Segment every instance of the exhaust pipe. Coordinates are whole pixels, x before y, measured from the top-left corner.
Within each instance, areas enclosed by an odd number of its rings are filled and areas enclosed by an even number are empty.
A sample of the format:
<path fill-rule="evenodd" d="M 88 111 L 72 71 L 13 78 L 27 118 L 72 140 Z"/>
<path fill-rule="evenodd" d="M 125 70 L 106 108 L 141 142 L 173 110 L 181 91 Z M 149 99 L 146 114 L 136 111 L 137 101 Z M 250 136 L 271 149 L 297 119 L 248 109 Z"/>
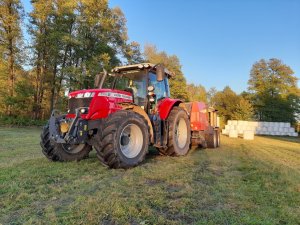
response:
<path fill-rule="evenodd" d="M 108 73 L 107 72 L 104 68 L 103 71 L 103 72 L 99 74 L 96 75 L 94 84 L 95 88 L 101 89 L 103 85 Z"/>

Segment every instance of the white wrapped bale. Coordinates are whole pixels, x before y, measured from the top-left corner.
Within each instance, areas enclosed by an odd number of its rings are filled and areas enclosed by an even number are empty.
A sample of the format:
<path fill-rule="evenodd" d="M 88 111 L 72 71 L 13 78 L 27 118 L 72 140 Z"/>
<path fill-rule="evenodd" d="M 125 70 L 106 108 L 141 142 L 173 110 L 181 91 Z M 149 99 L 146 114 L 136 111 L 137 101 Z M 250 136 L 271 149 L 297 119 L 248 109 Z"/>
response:
<path fill-rule="evenodd" d="M 285 132 L 285 128 L 281 127 L 279 128 L 279 132 Z"/>
<path fill-rule="evenodd" d="M 249 127 L 250 126 L 257 127 L 259 126 L 259 122 L 253 121 L 252 121 L 248 122 Z"/>
<path fill-rule="evenodd" d="M 248 140 L 254 140 L 254 132 L 251 130 L 245 130 L 243 134 L 243 139 Z"/>
<path fill-rule="evenodd" d="M 245 130 L 248 130 L 255 131 L 256 127 L 255 129 L 255 126 L 247 125 L 249 126 L 245 127 Z"/>
<path fill-rule="evenodd" d="M 246 127 L 242 125 L 238 125 L 237 128 L 237 130 L 244 130 L 245 128 Z"/>
<path fill-rule="evenodd" d="M 247 122 L 247 121 L 238 120 L 238 126 L 245 126 Z"/>
<path fill-rule="evenodd" d="M 294 131 L 295 133 L 295 129 L 291 127 L 289 128 L 289 132 L 293 133 Z"/>
<path fill-rule="evenodd" d="M 232 125 L 232 121 L 230 120 L 228 120 L 227 123 L 228 125 Z"/>
<path fill-rule="evenodd" d="M 238 134 L 243 134 L 243 131 L 245 130 L 239 129 L 237 130 L 236 130 Z"/>
<path fill-rule="evenodd" d="M 239 121 L 233 120 L 231 121 L 231 125 L 237 125 L 237 122 Z"/>
<path fill-rule="evenodd" d="M 288 133 L 289 132 L 289 128 L 285 127 L 283 128 L 283 132 Z"/>
<path fill-rule="evenodd" d="M 295 132 L 291 135 L 294 137 L 298 137 L 298 133 L 296 132 Z"/>
<path fill-rule="evenodd" d="M 238 137 L 238 133 L 237 130 L 230 130 L 229 133 L 229 137 L 232 138 L 237 138 Z"/>

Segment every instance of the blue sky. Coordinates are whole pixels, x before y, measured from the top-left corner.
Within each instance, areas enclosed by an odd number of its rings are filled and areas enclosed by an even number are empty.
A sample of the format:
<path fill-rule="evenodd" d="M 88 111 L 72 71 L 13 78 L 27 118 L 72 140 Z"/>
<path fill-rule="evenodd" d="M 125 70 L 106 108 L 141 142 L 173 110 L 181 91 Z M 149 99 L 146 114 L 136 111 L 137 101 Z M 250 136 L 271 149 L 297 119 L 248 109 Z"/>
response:
<path fill-rule="evenodd" d="M 179 57 L 185 77 L 189 83 L 201 84 L 207 88 L 216 87 L 219 91 L 228 85 L 238 93 L 247 89 L 247 84 L 251 67 L 255 62 L 261 59 L 279 58 L 293 69 L 296 76 L 300 79 L 300 0 L 294 0 L 205 0 L 110 0 L 110 7 L 119 6 L 125 14 L 130 41 L 137 41 L 143 46 L 148 43 L 156 45 L 159 50 L 165 51 L 169 54 L 174 54 Z M 29 0 L 23 0 L 26 9 L 29 10 Z"/>

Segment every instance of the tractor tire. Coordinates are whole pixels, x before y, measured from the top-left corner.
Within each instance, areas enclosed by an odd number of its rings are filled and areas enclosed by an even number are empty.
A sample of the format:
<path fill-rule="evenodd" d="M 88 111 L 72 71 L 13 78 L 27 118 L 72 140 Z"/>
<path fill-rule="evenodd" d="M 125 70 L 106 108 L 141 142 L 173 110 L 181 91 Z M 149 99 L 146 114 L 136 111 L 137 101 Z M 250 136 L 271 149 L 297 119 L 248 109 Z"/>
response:
<path fill-rule="evenodd" d="M 97 156 L 101 162 L 103 164 L 111 168 L 128 168 L 136 166 L 142 162 L 145 158 L 146 153 L 148 152 L 149 140 L 149 130 L 146 119 L 140 115 L 132 111 L 125 110 L 121 110 L 111 114 L 103 123 L 102 132 L 100 139 L 102 145 L 96 145 L 94 146 L 97 152 Z"/>
<path fill-rule="evenodd" d="M 42 146 L 42 152 L 49 160 L 54 161 L 58 161 L 58 158 L 53 154 L 54 148 L 50 141 L 49 124 L 46 124 L 43 128 L 42 132 L 40 136 L 41 139 L 40 144 L 41 148 Z"/>
<path fill-rule="evenodd" d="M 49 160 L 54 161 L 79 161 L 83 159 L 88 157 L 89 153 L 92 149 L 93 148 L 89 145 L 85 144 L 74 145 L 64 144 L 52 144 L 50 140 L 49 127 L 48 123 L 43 129 L 41 136 L 41 140 L 40 144 L 42 148 L 42 152 Z"/>
<path fill-rule="evenodd" d="M 162 149 L 160 149 L 161 153 L 171 156 L 182 156 L 187 154 L 190 148 L 191 136 L 190 122 L 187 114 L 186 111 L 179 107 L 174 107 L 170 113 L 168 118 L 167 120 L 169 124 L 168 141 L 168 147 L 166 150 Z"/>
<path fill-rule="evenodd" d="M 218 146 L 218 136 L 216 131 L 214 130 L 213 132 L 207 135 L 207 147 L 210 148 L 217 148 Z"/>
<path fill-rule="evenodd" d="M 217 147 L 220 147 L 220 134 L 219 130 L 214 131 L 216 132 L 217 138 Z"/>

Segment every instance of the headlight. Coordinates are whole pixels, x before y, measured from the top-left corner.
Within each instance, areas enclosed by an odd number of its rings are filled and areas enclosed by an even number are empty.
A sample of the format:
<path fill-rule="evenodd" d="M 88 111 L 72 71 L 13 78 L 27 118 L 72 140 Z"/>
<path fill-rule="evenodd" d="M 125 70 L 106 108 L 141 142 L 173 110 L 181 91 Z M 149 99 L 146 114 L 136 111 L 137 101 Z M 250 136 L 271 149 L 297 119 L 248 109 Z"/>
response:
<path fill-rule="evenodd" d="M 88 92 L 84 93 L 80 93 L 76 95 L 76 98 L 87 98 L 94 97 L 95 93 L 96 92 Z"/>
<path fill-rule="evenodd" d="M 85 98 L 93 97 L 95 94 L 94 92 L 86 92 L 84 95 Z"/>

